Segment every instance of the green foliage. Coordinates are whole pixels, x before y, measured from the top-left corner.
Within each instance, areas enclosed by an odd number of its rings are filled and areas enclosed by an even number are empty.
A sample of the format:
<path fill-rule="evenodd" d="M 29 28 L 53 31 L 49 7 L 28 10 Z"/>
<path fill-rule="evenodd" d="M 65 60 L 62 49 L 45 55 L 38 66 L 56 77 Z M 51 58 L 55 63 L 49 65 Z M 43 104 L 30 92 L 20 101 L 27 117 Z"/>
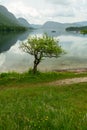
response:
<path fill-rule="evenodd" d="M 0 24 L 0 32 L 11 32 L 22 31 L 26 31 L 28 29 L 26 28 L 21 26 L 13 25 L 15 26 L 10 25 L 6 25 L 2 24 L 1 26 Z"/>
<path fill-rule="evenodd" d="M 87 30 L 87 26 L 83 26 L 81 27 L 68 27 L 67 26 L 66 31 L 80 31 Z"/>
<path fill-rule="evenodd" d="M 80 33 L 83 34 L 87 34 L 87 29 L 83 29 L 85 30 L 81 30 Z"/>
<path fill-rule="evenodd" d="M 34 63 L 33 72 L 36 72 L 37 70 L 37 66 L 41 61 L 43 57 L 47 57 L 51 58 L 54 57 L 56 58 L 60 56 L 60 55 L 65 53 L 63 49 L 62 50 L 61 46 L 58 45 L 58 41 L 52 37 L 51 37 L 46 34 L 45 34 L 41 37 L 36 37 L 38 36 L 33 37 L 29 37 L 27 42 L 23 42 L 20 47 L 23 51 L 34 56 L 34 60 L 35 58 Z"/>
<path fill-rule="evenodd" d="M 39 58 L 40 53 L 41 55 L 41 57 L 57 57 L 62 53 L 64 53 L 64 51 L 61 47 L 61 46 L 58 45 L 58 41 L 52 37 L 51 37 L 46 34 L 45 34 L 41 37 L 36 37 L 38 36 L 33 37 L 29 37 L 27 42 L 23 43 L 22 43 L 21 47 L 23 50 L 23 51 L 28 53 L 32 55 L 33 55 L 37 54 Z"/>
<path fill-rule="evenodd" d="M 0 12 L 0 25 L 4 25 L 13 26 L 11 25 L 15 26 L 20 24 L 14 23 L 16 22 L 12 20 L 5 16 Z"/>

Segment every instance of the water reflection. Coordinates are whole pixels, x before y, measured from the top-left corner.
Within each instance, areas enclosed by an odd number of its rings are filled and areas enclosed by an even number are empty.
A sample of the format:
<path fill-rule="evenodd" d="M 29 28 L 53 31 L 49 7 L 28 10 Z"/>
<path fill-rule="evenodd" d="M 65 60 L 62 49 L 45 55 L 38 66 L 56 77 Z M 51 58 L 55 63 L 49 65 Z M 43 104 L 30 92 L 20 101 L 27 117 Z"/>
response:
<path fill-rule="evenodd" d="M 61 36 L 59 37 L 60 41 L 60 43 L 65 50 L 67 51 L 67 55 L 70 56 L 84 58 L 85 57 L 86 59 L 87 55 L 87 37 L 83 36 L 76 36 L 73 35 L 69 36 Z"/>
<path fill-rule="evenodd" d="M 24 32 L 18 33 L 11 33 L 13 32 L 9 33 L 0 33 L 0 53 L 4 52 L 9 50 L 11 46 L 12 46 L 16 43 L 18 39 L 22 41 L 23 40 L 27 38 L 30 32 L 28 31 Z"/>
<path fill-rule="evenodd" d="M 0 72 L 7 71 L 25 71 L 32 67 L 33 63 L 33 58 L 32 56 L 25 53 L 20 50 L 19 48 L 21 41 L 25 40 L 29 35 L 41 35 L 46 32 L 51 36 L 53 36 L 59 39 L 59 43 L 67 53 L 67 54 L 57 59 L 51 58 L 52 59 L 47 58 L 43 60 L 41 64 L 39 65 L 39 69 L 42 70 L 50 70 L 72 68 L 86 68 L 87 64 L 87 36 L 85 35 L 86 36 L 79 34 L 64 32 L 59 32 L 57 29 L 55 33 L 52 33 L 51 30 L 38 29 L 30 32 L 29 31 L 24 33 L 2 34 L 0 34 L 0 68 Z"/>

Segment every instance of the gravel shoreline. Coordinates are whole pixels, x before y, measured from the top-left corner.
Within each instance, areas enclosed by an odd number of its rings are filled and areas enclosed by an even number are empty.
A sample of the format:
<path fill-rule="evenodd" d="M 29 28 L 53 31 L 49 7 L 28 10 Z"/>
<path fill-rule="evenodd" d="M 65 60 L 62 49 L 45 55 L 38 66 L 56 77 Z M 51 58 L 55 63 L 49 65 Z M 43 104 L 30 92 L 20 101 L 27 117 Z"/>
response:
<path fill-rule="evenodd" d="M 87 68 L 71 68 L 69 69 L 58 69 L 53 71 L 58 72 L 75 72 L 79 73 L 83 72 L 87 72 Z"/>

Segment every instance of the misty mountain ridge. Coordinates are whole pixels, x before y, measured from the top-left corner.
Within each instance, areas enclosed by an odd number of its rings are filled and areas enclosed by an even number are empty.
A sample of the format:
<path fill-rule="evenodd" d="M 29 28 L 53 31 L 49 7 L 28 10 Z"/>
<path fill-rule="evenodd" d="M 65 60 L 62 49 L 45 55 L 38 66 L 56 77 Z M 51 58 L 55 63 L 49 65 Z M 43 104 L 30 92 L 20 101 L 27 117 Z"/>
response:
<path fill-rule="evenodd" d="M 83 21 L 79 22 L 74 23 L 79 26 L 87 26 L 87 21 Z"/>
<path fill-rule="evenodd" d="M 14 26 L 20 25 L 18 21 L 14 15 L 7 10 L 7 8 L 3 7 L 5 6 L 0 5 L 0 24 L 8 25 L 12 26 L 10 25 L 16 25 Z"/>
<path fill-rule="evenodd" d="M 31 26 L 26 19 L 19 17 L 21 18 L 18 18 L 19 23 L 23 26 L 26 27 L 31 27 Z"/>
<path fill-rule="evenodd" d="M 21 26 L 26 27 L 30 27 L 30 24 L 27 22 L 28 21 L 23 18 L 21 18 L 17 19 L 14 14 L 10 13 L 12 12 L 9 12 L 7 8 L 1 5 L 0 6 L 0 25 L 14 26 Z"/>
<path fill-rule="evenodd" d="M 43 24 L 42 28 L 45 29 L 56 29 L 54 30 L 58 29 L 59 31 L 63 30 L 61 31 L 66 31 L 64 30 L 68 27 L 74 27 L 87 26 L 87 21 L 78 22 L 72 23 L 63 23 L 51 21 L 47 21 L 47 22 Z"/>
<path fill-rule="evenodd" d="M 43 25 L 32 24 L 28 23 L 28 21 L 27 20 L 23 18 L 19 18 L 17 19 L 14 14 L 10 13 L 12 12 L 9 12 L 7 8 L 1 5 L 0 6 L 0 25 L 16 26 L 30 27 L 33 28 L 31 27 L 35 28 L 50 29 L 54 30 L 58 29 L 59 31 L 63 30 L 61 31 L 65 31 L 65 28 L 69 27 L 73 27 L 74 25 L 74 27 L 87 26 L 87 21 L 78 22 L 70 23 L 62 23 L 58 22 L 50 21 L 45 22 Z"/>

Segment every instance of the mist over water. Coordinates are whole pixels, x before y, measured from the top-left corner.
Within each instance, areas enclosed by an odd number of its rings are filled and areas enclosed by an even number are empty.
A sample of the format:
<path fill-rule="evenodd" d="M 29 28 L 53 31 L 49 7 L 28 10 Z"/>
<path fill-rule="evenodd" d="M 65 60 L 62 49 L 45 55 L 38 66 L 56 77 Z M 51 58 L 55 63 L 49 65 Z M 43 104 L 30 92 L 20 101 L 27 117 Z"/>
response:
<path fill-rule="evenodd" d="M 59 39 L 59 43 L 62 47 L 67 53 L 59 58 L 47 58 L 42 61 L 38 67 L 39 70 L 49 71 L 50 70 L 65 69 L 82 68 L 87 68 L 87 35 L 83 35 L 74 33 L 70 33 L 64 32 L 62 33 L 57 30 L 56 30 L 55 34 L 54 32 L 53 34 L 51 30 L 47 30 L 39 29 L 38 30 L 34 30 L 30 32 L 20 33 L 22 34 L 16 33 L 10 34 L 4 33 L 6 34 L 0 34 L 0 72 L 15 71 L 21 72 L 26 71 L 30 68 L 32 67 L 33 63 L 33 56 L 30 55 L 23 52 L 19 48 L 21 42 L 27 39 L 29 35 L 37 35 L 41 36 L 43 33 L 47 32 L 48 34 L 49 35 L 54 37 L 58 39 Z"/>

